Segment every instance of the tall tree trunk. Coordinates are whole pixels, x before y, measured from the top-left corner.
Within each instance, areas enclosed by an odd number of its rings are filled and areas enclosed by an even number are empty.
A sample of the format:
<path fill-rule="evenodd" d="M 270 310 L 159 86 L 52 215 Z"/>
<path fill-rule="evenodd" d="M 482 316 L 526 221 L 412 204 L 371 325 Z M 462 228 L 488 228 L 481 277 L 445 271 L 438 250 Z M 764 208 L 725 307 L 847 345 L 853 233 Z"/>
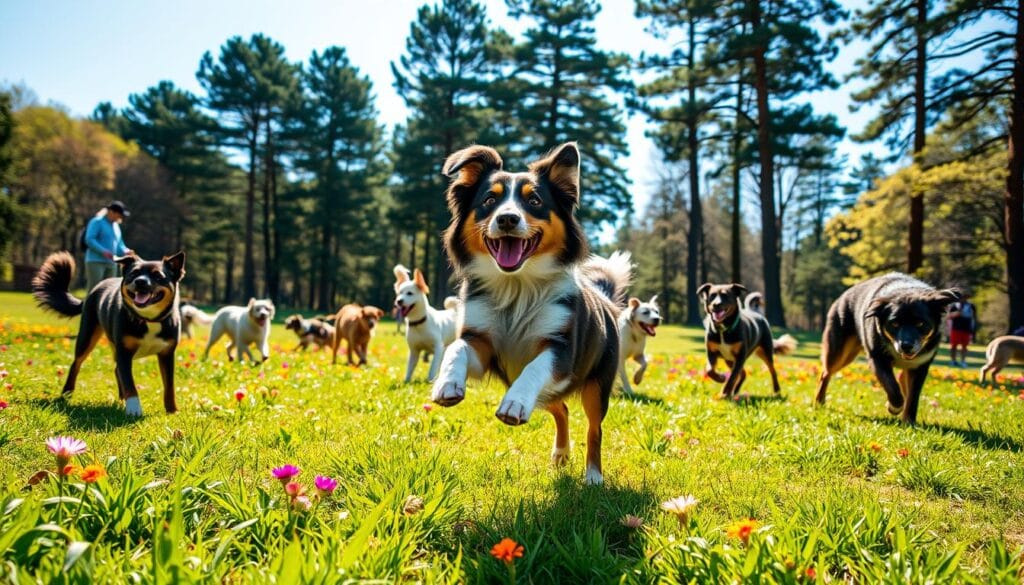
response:
<path fill-rule="evenodd" d="M 758 116 L 759 186 L 761 206 L 762 252 L 767 320 L 776 326 L 785 327 L 785 317 L 781 298 L 780 261 L 778 250 L 774 188 L 774 167 L 771 131 L 771 113 L 769 107 L 769 91 L 767 79 L 767 64 L 766 53 L 767 47 L 761 45 L 754 48 L 753 57 L 755 76 L 755 88 Z M 755 0 L 752 4 L 751 23 L 755 32 L 762 26 L 760 0 Z"/>
<path fill-rule="evenodd" d="M 1009 127 L 1009 152 L 1007 186 L 1005 197 L 1005 235 L 1009 313 L 1008 333 L 1024 325 L 1024 0 L 1018 0 L 1016 13 L 1015 58 L 1013 69 L 1013 94 L 1011 100 Z"/>
<path fill-rule="evenodd" d="M 321 236 L 319 278 L 320 276 L 317 310 L 322 311 L 330 311 L 329 300 L 330 295 L 329 288 L 331 279 L 329 267 L 332 248 L 332 242 L 331 233 L 332 227 L 328 221 L 324 221 L 321 230 Z"/>
<path fill-rule="evenodd" d="M 687 85 L 689 108 L 687 119 L 687 137 L 690 201 L 689 210 L 690 228 L 688 234 L 687 267 L 687 324 L 696 325 L 701 323 L 701 310 L 697 299 L 698 277 L 698 267 L 703 237 L 702 207 L 699 189 L 699 178 L 700 174 L 698 150 L 699 145 L 698 134 L 698 123 L 696 107 L 696 87 L 693 75 L 689 75 Z M 696 48 L 695 21 L 692 15 L 689 20 L 688 33 L 688 68 L 691 72 L 695 70 L 695 52 Z"/>
<path fill-rule="evenodd" d="M 660 272 L 661 280 L 661 290 L 660 299 L 664 308 L 664 317 L 666 321 L 671 321 L 672 313 L 672 297 L 670 283 L 672 274 L 670 252 L 668 244 L 668 228 L 671 216 L 671 201 L 667 195 L 662 198 L 663 203 L 661 213 L 661 268 Z"/>
<path fill-rule="evenodd" d="M 913 157 L 915 163 L 920 163 L 920 155 L 925 145 L 927 113 L 926 93 L 927 71 L 927 34 L 925 28 L 927 24 L 929 0 L 916 0 L 916 38 L 914 84 L 914 126 Z M 908 246 L 907 269 L 910 274 L 917 272 L 923 265 L 923 246 L 924 208 L 923 194 L 918 193 L 911 195 L 910 208 L 910 220 L 908 232 Z"/>
<path fill-rule="evenodd" d="M 265 133 L 262 194 L 263 198 L 262 213 L 262 229 L 264 272 L 263 276 L 264 284 L 264 294 L 271 297 L 275 304 L 278 300 L 271 295 L 271 283 L 274 277 L 274 264 L 275 260 L 272 253 L 271 216 L 272 207 L 271 202 L 271 178 L 273 174 L 272 126 L 269 114 L 265 122 Z"/>
<path fill-rule="evenodd" d="M 741 219 L 741 152 L 743 136 L 739 129 L 742 118 L 743 104 L 743 69 L 741 61 L 737 79 L 736 117 L 734 133 L 732 139 L 732 199 L 731 234 L 730 242 L 731 246 L 731 265 L 732 283 L 742 283 Z"/>
<path fill-rule="evenodd" d="M 273 143 L 269 141 L 270 128 L 268 122 L 268 145 L 270 149 L 268 160 L 268 171 L 270 179 L 269 187 L 272 216 L 271 233 L 272 243 L 271 247 L 272 255 L 272 260 L 269 264 L 270 269 L 267 276 L 268 282 L 269 296 L 276 304 L 280 298 L 281 268 L 281 244 L 278 223 L 281 219 L 277 189 L 277 170 L 273 147 Z"/>
<path fill-rule="evenodd" d="M 227 242 L 227 253 L 225 270 L 224 301 L 225 304 L 231 304 L 234 300 L 234 292 L 233 288 L 234 284 L 235 244 L 234 240 L 229 238 Z"/>
<path fill-rule="evenodd" d="M 243 291 L 246 299 L 256 297 L 254 245 L 254 212 L 256 184 L 259 117 L 256 117 L 250 130 L 248 143 L 249 149 L 249 162 L 244 231 L 243 270 Z"/>

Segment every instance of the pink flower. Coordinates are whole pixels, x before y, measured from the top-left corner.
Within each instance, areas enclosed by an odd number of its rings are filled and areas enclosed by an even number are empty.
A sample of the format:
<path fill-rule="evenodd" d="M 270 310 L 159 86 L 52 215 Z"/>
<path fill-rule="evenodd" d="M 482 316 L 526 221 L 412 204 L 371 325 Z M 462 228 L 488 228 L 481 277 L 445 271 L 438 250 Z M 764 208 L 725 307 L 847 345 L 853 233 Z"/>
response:
<path fill-rule="evenodd" d="M 288 369 L 290 366 L 288 362 L 282 362 L 281 367 L 283 369 Z"/>
<path fill-rule="evenodd" d="M 87 450 L 87 446 L 85 442 L 76 438 L 64 436 L 58 436 L 47 439 L 45 443 L 47 447 L 56 457 L 57 468 L 61 470 L 67 465 L 71 457 L 82 454 Z"/>
<path fill-rule="evenodd" d="M 314 484 L 316 488 L 321 495 L 330 495 L 337 487 L 338 481 L 330 477 L 326 476 L 317 475 L 314 480 Z"/>
<path fill-rule="evenodd" d="M 422 406 L 423 410 L 427 412 L 430 412 L 433 408 L 432 404 L 426 403 L 425 402 Z"/>
<path fill-rule="evenodd" d="M 9 407 L 9 403 L 3 400 L 0 400 L 0 410 L 3 410 Z"/>
<path fill-rule="evenodd" d="M 309 498 L 304 495 L 293 498 L 292 502 L 292 506 L 294 510 L 299 511 L 308 511 L 311 507 L 311 502 Z"/>
<path fill-rule="evenodd" d="M 0 371 L 0 379 L 6 378 L 9 374 L 9 372 L 5 369 L 1 370 Z"/>
<path fill-rule="evenodd" d="M 272 473 L 276 479 L 280 480 L 283 484 L 287 484 L 289 482 L 300 473 L 300 469 L 294 465 L 290 464 L 285 465 L 272 469 Z"/>
<path fill-rule="evenodd" d="M 292 481 L 285 484 L 284 488 L 287 494 L 293 499 L 304 495 L 305 491 L 302 485 L 297 482 Z"/>
<path fill-rule="evenodd" d="M 245 399 L 246 395 L 245 391 L 241 389 L 239 389 L 234 392 L 234 397 L 236 401 L 237 402 L 241 402 Z"/>

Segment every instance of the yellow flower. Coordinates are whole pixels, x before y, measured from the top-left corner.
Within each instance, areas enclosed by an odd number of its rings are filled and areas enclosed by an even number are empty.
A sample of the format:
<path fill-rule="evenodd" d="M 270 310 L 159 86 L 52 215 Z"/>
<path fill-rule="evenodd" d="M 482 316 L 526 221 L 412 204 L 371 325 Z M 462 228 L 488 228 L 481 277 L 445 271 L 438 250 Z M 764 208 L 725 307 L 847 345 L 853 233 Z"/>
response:
<path fill-rule="evenodd" d="M 745 544 L 747 544 L 750 536 L 760 525 L 754 518 L 748 518 L 748 519 L 736 521 L 727 527 L 727 536 L 740 539 Z"/>

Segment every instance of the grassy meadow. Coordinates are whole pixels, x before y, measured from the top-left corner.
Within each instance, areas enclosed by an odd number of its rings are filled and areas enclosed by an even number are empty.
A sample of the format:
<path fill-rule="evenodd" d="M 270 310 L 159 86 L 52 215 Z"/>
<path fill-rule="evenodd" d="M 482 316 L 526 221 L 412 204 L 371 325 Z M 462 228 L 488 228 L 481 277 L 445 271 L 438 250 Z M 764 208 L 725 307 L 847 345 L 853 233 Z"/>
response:
<path fill-rule="evenodd" d="M 102 344 L 83 367 L 77 390 L 68 404 L 58 400 L 78 324 L 42 314 L 25 294 L 0 293 L 0 479 L 0 581 L 16 583 L 113 583 L 220 582 L 332 583 L 353 580 L 385 582 L 870 583 L 1019 582 L 1024 531 L 1024 379 L 1019 366 L 1006 371 L 997 385 L 976 384 L 982 347 L 972 348 L 971 369 L 951 369 L 944 349 L 924 390 L 918 428 L 906 428 L 886 413 L 884 395 L 860 361 L 833 380 L 826 408 L 811 408 L 817 369 L 818 339 L 803 334 L 797 355 L 778 358 L 784 396 L 772 398 L 768 374 L 755 358 L 739 401 L 715 400 L 719 386 L 702 377 L 703 353 L 700 330 L 665 326 L 647 347 L 653 361 L 636 397 L 614 396 L 604 427 L 604 486 L 583 485 L 585 419 L 579 405 L 571 402 L 572 459 L 564 469 L 549 465 L 554 422 L 541 410 L 524 427 L 507 427 L 493 416 L 503 392 L 497 385 L 471 384 L 464 403 L 448 409 L 430 405 L 425 363 L 410 386 L 401 383 L 407 350 L 393 323 L 383 323 L 371 346 L 371 365 L 360 369 L 330 363 L 329 352 L 293 353 L 294 335 L 275 323 L 270 361 L 258 367 L 228 363 L 222 346 L 202 362 L 206 328 L 178 348 L 176 373 L 179 414 L 163 414 L 157 365 L 152 357 L 135 363 L 145 418 L 128 420 L 116 398 L 111 350 Z M 83 439 L 89 451 L 72 459 L 79 469 L 60 481 L 53 458 L 44 443 L 55 434 Z M 271 469 L 293 463 L 308 498 L 288 493 Z M 662 502 L 690 494 L 699 501 L 679 515 L 661 509 Z M 316 475 L 337 479 L 334 491 L 317 496 Z"/>

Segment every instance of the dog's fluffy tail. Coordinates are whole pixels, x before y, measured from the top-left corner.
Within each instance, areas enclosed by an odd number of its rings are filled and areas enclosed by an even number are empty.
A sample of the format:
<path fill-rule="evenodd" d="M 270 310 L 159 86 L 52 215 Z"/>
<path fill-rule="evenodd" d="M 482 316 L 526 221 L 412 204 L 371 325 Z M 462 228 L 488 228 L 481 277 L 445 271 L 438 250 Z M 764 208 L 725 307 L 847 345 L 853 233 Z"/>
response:
<path fill-rule="evenodd" d="M 762 293 L 758 292 L 752 292 L 745 297 L 744 302 L 744 307 L 746 308 L 763 314 L 763 305 L 764 301 Z"/>
<path fill-rule="evenodd" d="M 443 305 L 446 310 L 456 310 L 460 307 L 461 303 L 458 297 L 454 296 L 449 296 L 444 299 Z"/>
<path fill-rule="evenodd" d="M 189 318 L 194 322 L 206 326 L 210 325 L 213 321 L 213 317 L 200 309 L 192 305 L 186 305 L 181 307 L 181 312 L 183 317 Z"/>
<path fill-rule="evenodd" d="M 75 260 L 68 252 L 57 252 L 49 256 L 42 265 L 32 281 L 32 293 L 37 303 L 42 309 L 50 310 L 67 317 L 73 317 L 81 314 L 83 310 L 83 301 L 70 294 L 70 285 L 75 273 Z"/>
<path fill-rule="evenodd" d="M 618 306 L 624 307 L 626 303 L 626 291 L 631 282 L 634 265 L 631 261 L 631 256 L 629 252 L 614 251 L 607 259 L 599 256 L 592 256 L 584 262 L 583 267 L 584 272 L 598 289 Z"/>
<path fill-rule="evenodd" d="M 408 268 L 401 264 L 396 264 L 393 269 L 393 273 L 397 281 L 403 276 L 407 279 L 412 279 L 412 273 Z"/>
<path fill-rule="evenodd" d="M 786 355 L 793 352 L 798 347 L 798 340 L 789 334 L 785 334 L 773 341 L 773 348 L 774 352 L 780 355 Z"/>

